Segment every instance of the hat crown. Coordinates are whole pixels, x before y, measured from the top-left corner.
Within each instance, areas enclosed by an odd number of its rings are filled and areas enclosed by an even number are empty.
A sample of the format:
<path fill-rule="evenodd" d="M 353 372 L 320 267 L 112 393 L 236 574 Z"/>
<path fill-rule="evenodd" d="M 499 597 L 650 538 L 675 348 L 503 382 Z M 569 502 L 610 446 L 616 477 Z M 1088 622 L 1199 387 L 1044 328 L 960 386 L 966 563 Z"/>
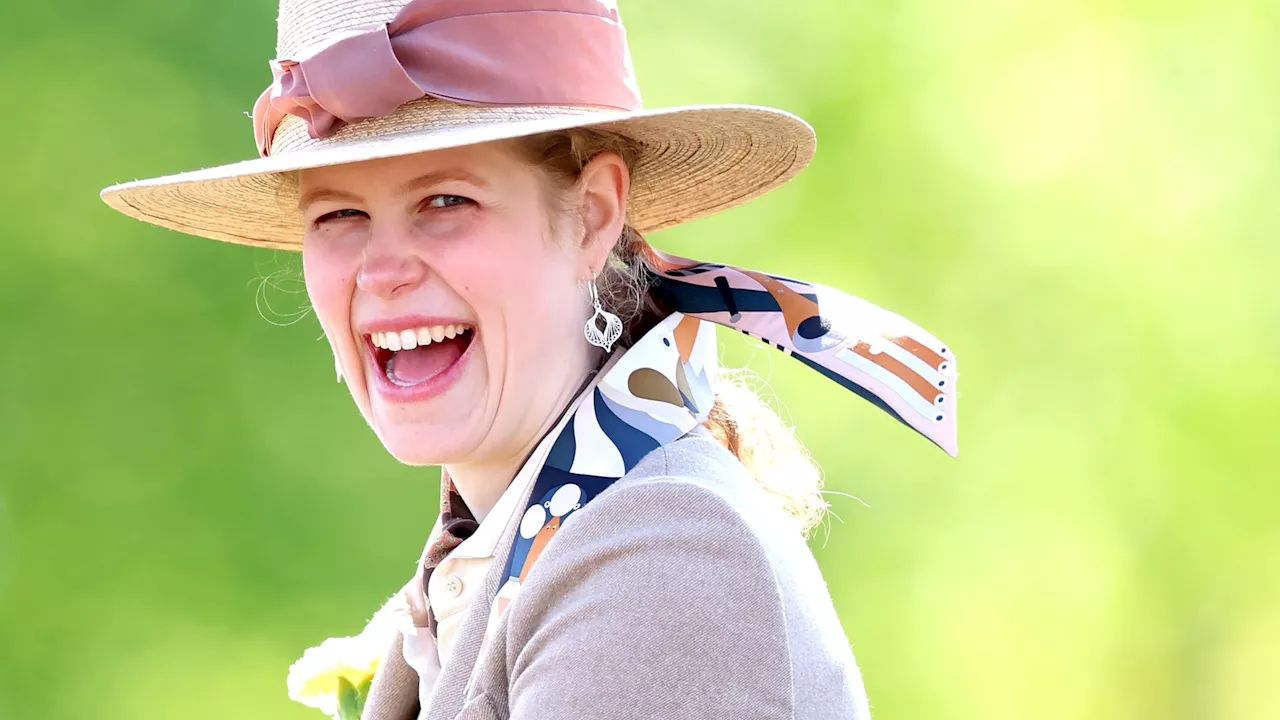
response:
<path fill-rule="evenodd" d="M 281 0 L 278 14 L 276 57 L 283 59 L 296 57 L 306 49 L 325 42 L 336 34 L 364 26 L 387 23 L 403 8 L 408 0 Z"/>
<path fill-rule="evenodd" d="M 324 45 L 336 35 L 358 28 L 388 23 L 405 7 L 409 0 L 280 0 L 277 24 L 276 58 L 287 59 L 297 57 L 310 48 Z M 599 5 L 608 10 L 617 11 L 617 0 L 595 0 Z M 530 2 L 530 10 L 546 3 Z M 459 4 L 459 0 L 451 0 L 451 4 Z"/>

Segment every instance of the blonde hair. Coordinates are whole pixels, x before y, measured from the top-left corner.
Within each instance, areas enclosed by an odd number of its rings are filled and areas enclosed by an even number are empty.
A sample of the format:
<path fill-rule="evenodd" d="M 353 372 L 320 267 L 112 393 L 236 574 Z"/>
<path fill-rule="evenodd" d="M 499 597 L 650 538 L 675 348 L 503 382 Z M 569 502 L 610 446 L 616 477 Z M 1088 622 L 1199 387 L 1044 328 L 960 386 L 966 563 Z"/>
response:
<path fill-rule="evenodd" d="M 822 475 L 791 429 L 751 386 L 751 375 L 745 370 L 721 370 L 717 383 L 715 401 L 705 424 L 715 438 L 739 459 L 765 491 L 777 498 L 784 512 L 795 521 L 805 534 L 821 521 L 828 506 L 822 496 Z M 652 291 L 639 251 L 644 241 L 634 228 L 626 226 L 597 282 L 603 304 L 623 320 L 622 346 L 630 346 L 671 312 Z M 592 128 L 576 128 L 517 140 L 520 151 L 553 180 L 552 194 L 578 179 L 587 162 L 602 152 L 614 152 L 633 170 L 640 153 L 639 142 L 617 133 Z"/>

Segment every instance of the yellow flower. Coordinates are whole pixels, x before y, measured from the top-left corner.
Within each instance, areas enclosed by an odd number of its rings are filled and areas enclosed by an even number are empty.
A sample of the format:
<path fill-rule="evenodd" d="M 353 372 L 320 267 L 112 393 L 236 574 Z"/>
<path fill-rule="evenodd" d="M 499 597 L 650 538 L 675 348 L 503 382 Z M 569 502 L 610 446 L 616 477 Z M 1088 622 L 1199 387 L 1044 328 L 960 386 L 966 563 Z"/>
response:
<path fill-rule="evenodd" d="M 344 679 L 354 687 L 365 691 L 378 666 L 381 654 L 386 651 L 397 630 L 401 615 L 407 615 L 402 602 L 393 597 L 374 617 L 360 634 L 353 637 L 341 637 L 326 639 L 320 646 L 308 649 L 300 659 L 291 665 L 287 681 L 288 692 L 291 699 L 320 710 L 331 717 L 338 717 L 339 709 L 338 691 L 340 679 Z M 365 698 L 360 697 L 361 706 Z"/>
<path fill-rule="evenodd" d="M 287 681 L 289 698 L 318 709 L 333 718 L 338 715 L 338 694 L 339 678 L 344 678 L 355 687 L 359 687 L 373 676 L 379 661 L 379 654 L 386 648 L 377 648 L 363 636 L 330 638 L 326 640 L 319 646 L 308 649 L 300 659 L 291 665 Z"/>

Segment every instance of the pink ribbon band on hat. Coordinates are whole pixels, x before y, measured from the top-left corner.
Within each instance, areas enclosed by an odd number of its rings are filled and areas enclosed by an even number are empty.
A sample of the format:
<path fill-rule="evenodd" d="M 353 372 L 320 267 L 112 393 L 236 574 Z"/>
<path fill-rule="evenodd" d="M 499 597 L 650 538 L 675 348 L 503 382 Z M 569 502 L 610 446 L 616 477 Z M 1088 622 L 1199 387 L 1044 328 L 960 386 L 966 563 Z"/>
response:
<path fill-rule="evenodd" d="M 600 0 L 410 0 L 389 23 L 359 27 L 334 35 L 324 46 L 302 58 L 271 60 L 274 81 L 256 101 L 253 113 L 255 136 L 260 155 L 269 156 L 274 133 L 285 116 L 291 113 L 307 122 L 311 138 L 326 137 L 347 123 L 387 115 L 403 104 L 427 95 L 470 105 L 564 105 L 636 110 L 642 107 L 623 28 L 614 5 Z"/>

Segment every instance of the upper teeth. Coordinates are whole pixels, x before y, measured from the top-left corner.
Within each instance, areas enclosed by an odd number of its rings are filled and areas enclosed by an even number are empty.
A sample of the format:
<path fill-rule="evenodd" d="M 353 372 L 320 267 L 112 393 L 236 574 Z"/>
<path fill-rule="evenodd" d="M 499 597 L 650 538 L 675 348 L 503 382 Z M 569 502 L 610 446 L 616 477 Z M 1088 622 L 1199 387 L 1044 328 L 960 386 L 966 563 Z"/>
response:
<path fill-rule="evenodd" d="M 371 335 L 373 344 L 377 347 L 395 351 L 414 349 L 419 346 L 424 346 L 450 338 L 457 337 L 471 329 L 463 325 L 436 325 L 388 332 L 376 332 Z"/>

